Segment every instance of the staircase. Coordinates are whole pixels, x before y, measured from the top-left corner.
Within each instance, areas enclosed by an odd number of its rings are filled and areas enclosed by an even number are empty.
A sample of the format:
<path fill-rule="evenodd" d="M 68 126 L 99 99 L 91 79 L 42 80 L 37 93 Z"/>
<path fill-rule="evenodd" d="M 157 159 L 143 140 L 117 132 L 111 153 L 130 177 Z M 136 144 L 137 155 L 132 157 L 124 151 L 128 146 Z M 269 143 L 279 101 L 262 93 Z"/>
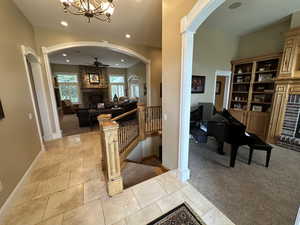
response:
<path fill-rule="evenodd" d="M 159 175 L 165 172 L 166 171 L 159 166 L 156 166 L 146 165 L 142 163 L 134 162 L 130 161 L 126 161 L 123 169 L 121 175 L 122 175 L 124 188 L 127 188 L 147 180 Z"/>
<path fill-rule="evenodd" d="M 98 117 L 100 132 L 100 138 L 102 154 L 102 169 L 105 175 L 107 182 L 107 188 L 109 196 L 113 196 L 121 192 L 126 188 L 161 174 L 164 172 L 159 161 L 151 158 L 148 158 L 141 162 L 129 162 L 127 159 L 129 155 L 141 142 L 145 141 L 147 137 L 154 136 L 161 136 L 162 132 L 162 110 L 161 106 L 146 106 L 142 103 L 139 103 L 137 108 L 116 117 L 112 118 L 110 114 L 102 114 Z"/>

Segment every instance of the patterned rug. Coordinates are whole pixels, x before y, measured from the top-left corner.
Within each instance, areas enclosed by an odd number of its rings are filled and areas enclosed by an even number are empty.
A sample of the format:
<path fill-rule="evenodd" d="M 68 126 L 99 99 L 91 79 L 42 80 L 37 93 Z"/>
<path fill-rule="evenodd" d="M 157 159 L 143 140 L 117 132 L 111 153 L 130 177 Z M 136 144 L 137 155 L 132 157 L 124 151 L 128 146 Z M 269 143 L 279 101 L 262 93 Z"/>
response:
<path fill-rule="evenodd" d="M 146 225 L 206 225 L 202 222 L 200 222 L 200 220 L 196 214 L 192 211 L 190 207 L 187 203 L 183 203 L 177 207 L 151 222 Z"/>

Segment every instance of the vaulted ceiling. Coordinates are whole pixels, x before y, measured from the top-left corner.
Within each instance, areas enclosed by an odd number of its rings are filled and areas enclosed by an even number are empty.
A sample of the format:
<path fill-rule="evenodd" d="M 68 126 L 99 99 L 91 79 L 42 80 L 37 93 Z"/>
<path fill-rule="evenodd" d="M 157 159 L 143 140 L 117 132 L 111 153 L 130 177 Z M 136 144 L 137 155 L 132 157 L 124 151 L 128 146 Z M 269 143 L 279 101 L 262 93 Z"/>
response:
<path fill-rule="evenodd" d="M 210 26 L 231 33 L 231 34 L 240 36 L 260 29 L 264 27 L 285 19 L 289 16 L 295 12 L 300 10 L 300 0 L 226 0 L 218 9 L 211 14 L 205 23 L 205 26 Z M 240 7 L 235 9 L 229 9 L 229 6 L 237 2 L 243 3 Z"/>
<path fill-rule="evenodd" d="M 127 33 L 131 35 L 131 39 L 126 41 L 141 45 L 156 47 L 161 47 L 161 38 L 162 34 L 161 30 L 162 26 L 162 0 L 115 0 L 116 9 L 112 17 L 112 23 L 104 23 L 94 19 L 91 23 L 87 23 L 87 19 L 82 16 L 76 16 L 65 14 L 61 6 L 60 0 L 13 0 L 19 8 L 32 24 L 34 27 L 41 27 L 49 29 L 53 29 L 62 30 L 60 23 L 63 20 L 68 22 L 69 26 L 64 29 L 68 32 L 72 32 L 82 34 L 99 36 L 100 39 L 105 32 L 105 37 L 112 37 L 116 40 L 124 40 Z"/>

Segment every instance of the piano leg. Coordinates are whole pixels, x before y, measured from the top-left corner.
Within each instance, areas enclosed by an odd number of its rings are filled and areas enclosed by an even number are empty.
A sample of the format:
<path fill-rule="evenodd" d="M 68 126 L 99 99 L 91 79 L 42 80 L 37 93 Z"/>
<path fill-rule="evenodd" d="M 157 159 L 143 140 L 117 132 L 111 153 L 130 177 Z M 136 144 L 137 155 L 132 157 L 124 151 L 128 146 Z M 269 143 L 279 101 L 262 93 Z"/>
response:
<path fill-rule="evenodd" d="M 218 153 L 222 155 L 224 155 L 225 154 L 223 149 L 224 147 L 224 142 L 218 142 Z"/>
<path fill-rule="evenodd" d="M 234 167 L 235 165 L 235 164 L 237 153 L 239 146 L 237 145 L 232 144 L 231 147 L 231 154 L 230 163 L 230 167 Z"/>

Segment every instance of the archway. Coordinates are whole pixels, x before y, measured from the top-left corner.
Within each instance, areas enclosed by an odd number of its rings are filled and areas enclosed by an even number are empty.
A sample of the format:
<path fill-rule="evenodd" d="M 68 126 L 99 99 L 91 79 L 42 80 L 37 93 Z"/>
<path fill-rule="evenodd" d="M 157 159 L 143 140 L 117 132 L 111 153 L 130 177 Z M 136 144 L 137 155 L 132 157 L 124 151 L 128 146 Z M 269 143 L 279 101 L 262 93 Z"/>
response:
<path fill-rule="evenodd" d="M 189 13 L 189 14 L 182 18 L 181 23 L 182 48 L 181 59 L 181 72 L 180 95 L 180 110 L 179 133 L 179 140 L 178 163 L 178 175 L 181 180 L 184 181 L 188 180 L 190 176 L 190 171 L 188 167 L 189 145 L 189 135 L 190 113 L 191 101 L 190 103 L 191 95 L 191 86 L 192 70 L 194 39 L 194 34 L 201 24 L 207 19 L 209 15 L 221 5 L 226 0 L 208 0 L 202 1 L 198 0 L 195 5 Z"/>
<path fill-rule="evenodd" d="M 151 61 L 137 52 L 122 46 L 117 45 L 106 42 L 73 42 L 69 43 L 65 43 L 52 46 L 48 47 L 42 47 L 42 49 L 44 60 L 47 80 L 50 96 L 51 113 L 54 121 L 54 126 L 52 130 L 53 134 L 53 139 L 61 138 L 62 137 L 56 104 L 54 89 L 52 81 L 52 77 L 49 59 L 49 54 L 58 51 L 65 49 L 77 47 L 100 47 L 109 49 L 113 51 L 125 54 L 139 59 L 146 64 L 146 83 L 148 91 L 147 98 L 147 104 L 150 105 L 151 103 L 151 86 L 150 79 L 151 73 L 150 69 L 151 65 Z"/>

